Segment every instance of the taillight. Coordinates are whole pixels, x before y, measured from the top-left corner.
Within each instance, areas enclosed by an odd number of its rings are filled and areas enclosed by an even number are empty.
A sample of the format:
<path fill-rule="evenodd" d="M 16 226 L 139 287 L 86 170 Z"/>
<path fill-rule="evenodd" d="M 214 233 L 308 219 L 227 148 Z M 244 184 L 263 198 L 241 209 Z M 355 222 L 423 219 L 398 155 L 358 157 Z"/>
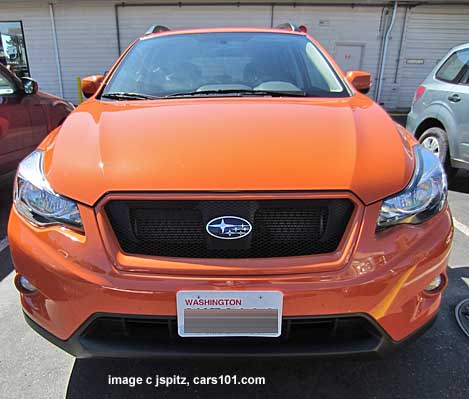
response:
<path fill-rule="evenodd" d="M 413 103 L 414 103 L 420 99 L 425 92 L 425 90 L 426 90 L 424 86 L 419 86 L 416 91 L 414 96 Z"/>

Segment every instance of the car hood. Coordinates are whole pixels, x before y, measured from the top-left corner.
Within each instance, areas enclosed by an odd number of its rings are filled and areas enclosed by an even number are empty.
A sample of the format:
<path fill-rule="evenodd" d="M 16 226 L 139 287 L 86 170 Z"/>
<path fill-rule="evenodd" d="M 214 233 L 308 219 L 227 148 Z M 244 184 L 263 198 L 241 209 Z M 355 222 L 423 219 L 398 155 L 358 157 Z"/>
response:
<path fill-rule="evenodd" d="M 91 206 L 108 192 L 157 191 L 232 191 L 343 190 L 352 191 L 365 203 L 371 203 L 402 190 L 410 180 L 413 169 L 413 157 L 409 140 L 382 109 L 368 98 L 360 95 L 348 98 L 331 99 L 263 98 L 207 98 L 146 101 L 106 102 L 91 99 L 77 108 L 67 119 L 60 129 L 51 134 L 41 145 L 45 152 L 44 171 L 52 187 L 59 193 Z"/>

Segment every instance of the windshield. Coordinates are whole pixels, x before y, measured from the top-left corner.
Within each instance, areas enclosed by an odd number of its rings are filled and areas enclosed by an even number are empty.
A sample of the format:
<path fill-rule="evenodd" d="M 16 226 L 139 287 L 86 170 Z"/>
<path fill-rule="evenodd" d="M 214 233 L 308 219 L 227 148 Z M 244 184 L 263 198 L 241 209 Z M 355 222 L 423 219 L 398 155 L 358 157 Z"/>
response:
<path fill-rule="evenodd" d="M 124 58 L 111 78 L 101 96 L 105 98 L 138 99 L 157 97 L 240 95 L 294 95 L 321 97 L 341 97 L 348 96 L 346 89 L 326 59 L 312 42 L 306 36 L 289 34 L 254 32 L 224 32 L 220 33 L 206 33 L 184 34 L 145 38 L 139 40 Z"/>

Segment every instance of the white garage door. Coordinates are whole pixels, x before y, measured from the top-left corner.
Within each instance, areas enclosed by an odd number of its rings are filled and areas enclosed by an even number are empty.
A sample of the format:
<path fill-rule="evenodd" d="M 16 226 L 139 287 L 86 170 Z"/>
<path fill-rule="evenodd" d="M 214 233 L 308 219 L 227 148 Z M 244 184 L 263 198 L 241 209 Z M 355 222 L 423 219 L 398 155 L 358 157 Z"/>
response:
<path fill-rule="evenodd" d="M 158 24 L 167 26 L 172 29 L 178 29 L 204 27 L 243 26 L 256 27 L 270 27 L 272 11 L 271 6 L 242 6 L 196 6 L 185 5 L 181 6 L 146 6 L 130 7 L 128 6 L 119 8 L 119 19 L 121 42 L 122 50 L 126 48 L 132 41 L 143 34 L 152 25 Z"/>
<path fill-rule="evenodd" d="M 413 96 L 417 87 L 433 69 L 439 60 L 453 47 L 460 44 L 469 42 L 469 7 L 465 6 L 458 7 L 454 6 L 440 7 L 420 6 L 410 10 L 400 69 L 399 78 L 400 82 L 398 104 L 399 108 L 405 108 L 410 107 Z"/>

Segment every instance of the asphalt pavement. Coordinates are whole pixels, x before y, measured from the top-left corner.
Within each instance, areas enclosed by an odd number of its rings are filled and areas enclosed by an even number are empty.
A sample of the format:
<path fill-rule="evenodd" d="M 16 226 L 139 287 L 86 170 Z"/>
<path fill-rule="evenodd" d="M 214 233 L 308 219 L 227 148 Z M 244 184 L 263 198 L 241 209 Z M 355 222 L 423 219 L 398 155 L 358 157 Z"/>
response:
<path fill-rule="evenodd" d="M 0 398 L 88 398 L 286 398 L 386 398 L 469 398 L 469 340 L 459 328 L 454 317 L 454 308 L 459 301 L 469 296 L 469 177 L 469 173 L 460 173 L 450 186 L 449 202 L 457 225 L 449 272 L 449 286 L 445 293 L 441 311 L 436 323 L 423 337 L 401 351 L 384 360 L 311 360 L 307 359 L 255 360 L 205 359 L 181 360 L 76 360 L 40 337 L 27 326 L 22 317 L 18 295 L 13 285 L 14 275 L 8 247 L 4 239 L 8 212 L 11 202 L 11 186 L 3 183 L 0 190 Z M 265 377 L 265 385 L 175 385 L 167 387 L 148 385 L 108 385 L 109 376 L 128 377 L 147 377 L 156 375 L 186 377 L 189 382 L 195 377 L 228 375 L 242 377 Z"/>

